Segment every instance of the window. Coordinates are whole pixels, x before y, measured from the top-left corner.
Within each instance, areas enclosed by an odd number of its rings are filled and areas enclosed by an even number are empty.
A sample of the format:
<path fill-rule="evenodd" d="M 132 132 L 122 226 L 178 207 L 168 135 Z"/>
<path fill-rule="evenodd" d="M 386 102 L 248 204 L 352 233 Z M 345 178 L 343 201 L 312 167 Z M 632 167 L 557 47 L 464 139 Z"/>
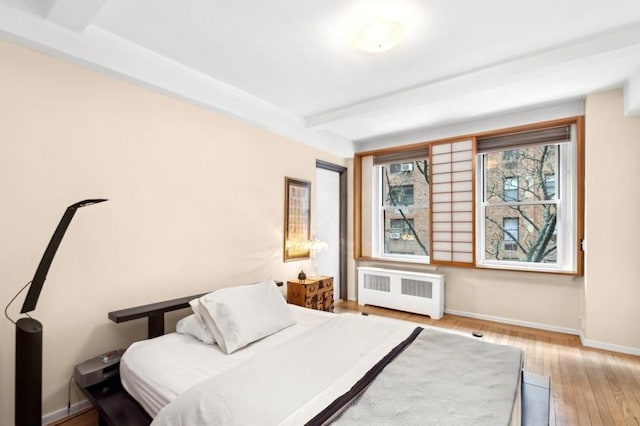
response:
<path fill-rule="evenodd" d="M 544 199 L 553 199 L 555 196 L 556 191 L 555 188 L 555 175 L 551 174 L 552 175 L 546 175 L 544 179 L 543 186 L 544 195 Z"/>
<path fill-rule="evenodd" d="M 478 140 L 478 193 L 479 207 L 477 212 L 480 234 L 478 239 L 477 264 L 505 268 L 540 270 L 574 270 L 575 260 L 575 228 L 573 218 L 575 210 L 574 144 L 560 138 L 559 142 L 545 140 L 541 143 L 518 144 L 517 137 L 513 142 L 517 147 L 508 146 L 508 140 L 503 136 L 502 145 L 483 151 L 482 140 Z"/>
<path fill-rule="evenodd" d="M 386 260 L 411 261 L 456 267 L 472 267 L 582 274 L 583 255 L 578 244 L 583 234 L 583 164 L 583 118 L 554 121 L 546 127 L 536 125 L 460 138 L 421 143 L 406 147 L 396 147 L 356 155 L 354 175 L 358 183 L 354 204 L 357 208 L 354 254 L 359 258 L 381 258 Z"/>
<path fill-rule="evenodd" d="M 411 161 L 404 159 L 400 162 L 388 164 L 383 163 L 374 165 L 372 176 L 373 201 L 374 205 L 373 232 L 372 244 L 374 257 L 389 258 L 406 261 L 428 261 L 429 235 L 429 170 L 425 150 L 422 151 L 423 158 L 415 158 Z"/>
<path fill-rule="evenodd" d="M 505 162 L 518 160 L 519 152 L 518 150 L 507 150 L 503 152 L 503 159 Z"/>
<path fill-rule="evenodd" d="M 390 239 L 393 240 L 411 240 L 415 239 L 413 231 L 415 228 L 415 223 L 414 219 L 390 219 Z"/>
<path fill-rule="evenodd" d="M 519 218 L 505 217 L 503 220 L 503 245 L 505 251 L 517 251 L 517 243 L 519 240 Z"/>
<path fill-rule="evenodd" d="M 391 205 L 396 206 L 408 206 L 414 204 L 414 187 L 413 183 L 408 185 L 390 186 L 388 193 L 388 200 Z"/>
<path fill-rule="evenodd" d="M 519 201 L 519 185 L 517 177 L 504 177 L 503 192 L 503 197 L 505 201 Z"/>

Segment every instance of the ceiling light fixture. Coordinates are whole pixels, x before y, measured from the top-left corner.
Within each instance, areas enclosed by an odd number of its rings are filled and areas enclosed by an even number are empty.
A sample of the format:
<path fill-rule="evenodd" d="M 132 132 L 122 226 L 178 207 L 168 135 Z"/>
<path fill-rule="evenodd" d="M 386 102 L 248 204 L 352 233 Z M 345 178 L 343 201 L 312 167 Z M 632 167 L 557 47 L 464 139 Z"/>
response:
<path fill-rule="evenodd" d="M 372 21 L 368 22 L 357 31 L 354 43 L 355 47 L 363 51 L 373 53 L 379 53 L 387 51 L 399 44 L 404 35 L 404 28 L 402 24 L 394 20 L 377 17 Z"/>

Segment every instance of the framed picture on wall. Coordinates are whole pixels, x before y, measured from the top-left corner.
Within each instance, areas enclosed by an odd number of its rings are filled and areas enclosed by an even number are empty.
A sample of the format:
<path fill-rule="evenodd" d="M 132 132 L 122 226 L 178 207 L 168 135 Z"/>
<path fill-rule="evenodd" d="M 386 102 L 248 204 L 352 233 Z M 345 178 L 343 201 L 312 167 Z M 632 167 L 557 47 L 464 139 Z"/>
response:
<path fill-rule="evenodd" d="M 310 202 L 311 182 L 303 180 L 285 177 L 285 197 L 284 250 L 284 261 L 289 261 L 307 259 L 310 257 L 310 249 L 308 244 L 310 237 Z"/>

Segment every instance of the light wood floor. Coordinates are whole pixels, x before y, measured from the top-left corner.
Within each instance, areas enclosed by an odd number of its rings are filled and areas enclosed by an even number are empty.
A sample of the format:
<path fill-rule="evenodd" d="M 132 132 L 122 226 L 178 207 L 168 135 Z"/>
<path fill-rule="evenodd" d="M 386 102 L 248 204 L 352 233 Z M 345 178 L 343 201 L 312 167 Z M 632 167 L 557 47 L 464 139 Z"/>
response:
<path fill-rule="evenodd" d="M 98 417 L 97 412 L 94 408 L 90 408 L 73 415 L 69 418 L 51 424 L 48 426 L 57 426 L 61 425 L 68 426 L 98 426 Z"/>
<path fill-rule="evenodd" d="M 614 426 L 623 425 L 640 426 L 640 357 L 626 355 L 583 347 L 576 336 L 450 315 L 446 315 L 440 320 L 432 320 L 428 317 L 380 308 L 359 306 L 354 302 L 336 302 L 336 312 L 350 312 L 365 311 L 373 315 L 380 315 L 467 332 L 477 330 L 482 332 L 486 341 L 518 347 L 525 351 L 525 370 L 549 376 L 551 380 L 551 401 L 550 424 L 558 426 L 591 425 Z M 94 426 L 98 425 L 95 410 L 91 410 L 64 423 L 65 426 Z"/>

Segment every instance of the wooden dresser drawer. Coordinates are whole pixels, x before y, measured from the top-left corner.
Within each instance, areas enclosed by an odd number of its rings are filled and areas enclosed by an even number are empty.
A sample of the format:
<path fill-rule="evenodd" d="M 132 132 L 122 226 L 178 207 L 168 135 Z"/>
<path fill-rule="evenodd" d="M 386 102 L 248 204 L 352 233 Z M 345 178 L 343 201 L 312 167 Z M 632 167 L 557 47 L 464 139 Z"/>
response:
<path fill-rule="evenodd" d="M 312 277 L 302 281 L 296 280 L 287 282 L 287 302 L 308 308 L 326 311 L 333 312 L 333 277 Z"/>

